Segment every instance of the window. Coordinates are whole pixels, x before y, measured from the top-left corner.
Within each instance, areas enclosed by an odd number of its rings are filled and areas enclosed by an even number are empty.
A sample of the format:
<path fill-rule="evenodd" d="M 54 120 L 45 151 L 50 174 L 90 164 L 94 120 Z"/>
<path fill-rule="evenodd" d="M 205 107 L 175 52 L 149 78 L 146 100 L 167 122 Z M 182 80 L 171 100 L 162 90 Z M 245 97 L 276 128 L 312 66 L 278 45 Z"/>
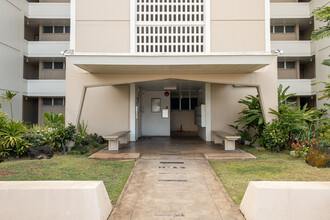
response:
<path fill-rule="evenodd" d="M 205 52 L 205 0 L 135 0 L 136 4 L 136 52 L 139 53 L 200 53 Z"/>
<path fill-rule="evenodd" d="M 179 110 L 180 108 L 180 104 L 179 106 L 180 99 L 178 98 L 171 98 L 171 109 L 174 110 Z"/>
<path fill-rule="evenodd" d="M 53 69 L 53 63 L 51 62 L 44 62 L 43 65 L 43 69 Z"/>
<path fill-rule="evenodd" d="M 295 26 L 285 26 L 285 32 L 288 33 L 294 33 L 295 31 Z"/>
<path fill-rule="evenodd" d="M 279 61 L 278 64 L 278 68 L 284 69 L 285 65 L 285 63 L 281 61 Z"/>
<path fill-rule="evenodd" d="M 62 69 L 64 70 L 65 68 L 65 66 L 64 62 L 43 62 L 43 69 L 53 70 L 54 69 Z"/>
<path fill-rule="evenodd" d="M 274 30 L 275 28 L 275 33 L 284 33 L 284 26 L 275 26 L 275 27 Z"/>
<path fill-rule="evenodd" d="M 51 106 L 52 104 L 52 98 L 43 98 L 42 100 L 42 104 L 45 106 Z"/>
<path fill-rule="evenodd" d="M 43 26 L 43 33 L 53 33 L 53 26 Z"/>
<path fill-rule="evenodd" d="M 50 34 L 59 33 L 70 33 L 70 26 L 43 26 L 43 33 L 52 33 Z"/>
<path fill-rule="evenodd" d="M 295 69 L 296 67 L 296 63 L 294 62 L 286 62 L 286 69 Z"/>
<path fill-rule="evenodd" d="M 281 69 L 295 69 L 296 67 L 296 62 L 294 61 L 278 61 L 278 68 Z"/>
<path fill-rule="evenodd" d="M 55 26 L 54 29 L 54 33 L 64 33 L 64 27 L 62 26 Z"/>
<path fill-rule="evenodd" d="M 53 100 L 55 101 L 53 102 L 55 106 L 64 106 L 64 99 L 62 98 L 54 98 Z"/>
<path fill-rule="evenodd" d="M 198 98 L 185 98 L 181 98 L 181 109 L 180 108 L 180 98 L 171 98 L 171 110 L 190 110 L 188 109 L 192 110 L 195 109 L 195 108 L 198 104 Z M 189 100 L 190 99 L 190 103 Z M 190 104 L 190 108 L 189 106 Z"/>
<path fill-rule="evenodd" d="M 277 25 L 275 26 L 271 26 L 270 29 L 271 33 L 294 33 L 295 31 L 295 26 L 293 25 L 287 25 L 289 26 L 281 25 Z"/>
<path fill-rule="evenodd" d="M 43 98 L 42 101 L 42 105 L 47 106 L 63 106 L 65 105 L 64 98 Z"/>
<path fill-rule="evenodd" d="M 54 69 L 64 69 L 64 63 L 62 62 L 54 62 Z"/>

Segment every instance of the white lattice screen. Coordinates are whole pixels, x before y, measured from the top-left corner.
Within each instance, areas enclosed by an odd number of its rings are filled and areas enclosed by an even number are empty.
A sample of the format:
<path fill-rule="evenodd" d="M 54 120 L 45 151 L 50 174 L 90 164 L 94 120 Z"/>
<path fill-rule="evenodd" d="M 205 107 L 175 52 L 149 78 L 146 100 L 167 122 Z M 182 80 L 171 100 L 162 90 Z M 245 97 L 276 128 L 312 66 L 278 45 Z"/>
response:
<path fill-rule="evenodd" d="M 200 53 L 205 51 L 205 7 L 204 2 L 207 0 L 136 0 L 136 53 Z"/>

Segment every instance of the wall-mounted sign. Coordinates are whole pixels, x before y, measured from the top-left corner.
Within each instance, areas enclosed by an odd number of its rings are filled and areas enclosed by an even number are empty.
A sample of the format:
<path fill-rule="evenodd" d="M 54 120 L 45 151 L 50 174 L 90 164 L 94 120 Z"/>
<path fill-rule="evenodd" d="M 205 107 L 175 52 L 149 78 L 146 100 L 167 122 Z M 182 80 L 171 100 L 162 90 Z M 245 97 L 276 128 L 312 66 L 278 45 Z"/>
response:
<path fill-rule="evenodd" d="M 163 93 L 165 94 L 164 95 L 167 97 L 169 96 L 169 92 L 167 91 Z"/>
<path fill-rule="evenodd" d="M 162 109 L 162 118 L 169 118 L 169 110 L 167 109 Z"/>
<path fill-rule="evenodd" d="M 161 111 L 161 99 L 159 98 L 152 98 L 151 101 L 151 110 L 153 113 L 157 113 Z"/>

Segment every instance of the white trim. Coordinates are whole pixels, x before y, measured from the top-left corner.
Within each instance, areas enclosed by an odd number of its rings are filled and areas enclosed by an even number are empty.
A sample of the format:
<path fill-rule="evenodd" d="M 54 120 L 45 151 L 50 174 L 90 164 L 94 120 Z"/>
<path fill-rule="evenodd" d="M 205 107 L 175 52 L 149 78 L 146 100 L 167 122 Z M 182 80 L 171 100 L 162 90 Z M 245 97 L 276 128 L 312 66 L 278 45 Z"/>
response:
<path fill-rule="evenodd" d="M 135 111 L 136 101 L 136 87 L 135 83 L 131 83 L 130 86 L 130 141 L 136 142 L 136 114 L 135 116 L 136 110 Z"/>
<path fill-rule="evenodd" d="M 271 49 L 271 45 L 270 28 L 270 0 L 265 0 L 265 51 L 268 53 L 270 53 Z"/>
<path fill-rule="evenodd" d="M 136 19 L 136 10 L 135 1 L 137 0 L 130 0 L 130 52 L 131 54 L 135 54 L 136 42 L 136 27 L 135 29 L 136 23 L 135 25 Z"/>
<path fill-rule="evenodd" d="M 76 33 L 76 4 L 76 0 L 71 0 L 70 11 L 71 11 L 70 16 L 70 50 L 71 50 L 75 51 L 76 41 L 75 43 Z"/>
<path fill-rule="evenodd" d="M 127 56 L 121 55 L 80 55 L 74 54 L 76 55 L 67 55 L 70 59 L 72 63 L 77 65 L 81 64 L 88 65 L 150 65 L 230 65 L 228 64 L 237 65 L 241 64 L 260 65 L 269 65 L 274 59 L 276 55 L 267 54 L 257 55 L 246 54 L 238 55 L 234 54 L 212 55 L 195 55 L 187 56 L 189 55 L 173 56 L 157 56 L 125 55 Z"/>
<path fill-rule="evenodd" d="M 210 0 L 206 0 L 205 5 L 205 53 L 210 53 L 211 51 L 211 18 L 211 5 Z"/>
<path fill-rule="evenodd" d="M 205 137 L 206 141 L 211 141 L 211 84 L 209 83 L 205 83 L 205 97 L 206 115 L 206 123 L 205 130 L 206 134 Z"/>

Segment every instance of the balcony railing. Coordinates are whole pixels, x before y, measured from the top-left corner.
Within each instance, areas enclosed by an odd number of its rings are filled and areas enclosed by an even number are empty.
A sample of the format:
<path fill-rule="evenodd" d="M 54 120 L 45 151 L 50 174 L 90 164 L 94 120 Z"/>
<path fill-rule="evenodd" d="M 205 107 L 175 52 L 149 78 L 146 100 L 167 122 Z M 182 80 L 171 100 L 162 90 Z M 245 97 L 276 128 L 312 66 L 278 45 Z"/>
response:
<path fill-rule="evenodd" d="M 24 43 L 24 47 L 25 49 L 27 44 L 27 48 L 25 52 L 28 57 L 64 57 L 61 53 L 61 51 L 65 51 L 65 50 L 69 49 L 69 44 L 71 44 L 67 41 L 25 41 Z"/>
<path fill-rule="evenodd" d="M 285 88 L 289 86 L 291 86 L 290 87 L 287 92 L 290 93 L 294 93 L 298 96 L 308 96 L 312 95 L 312 89 L 311 82 L 312 84 L 312 79 L 280 79 L 282 80 L 278 80 L 278 85 L 283 84 L 281 85 Z"/>
<path fill-rule="evenodd" d="M 61 97 L 65 96 L 65 80 L 25 80 L 26 84 L 26 95 L 32 97 Z"/>
<path fill-rule="evenodd" d="M 272 19 L 291 18 L 310 18 L 311 16 L 310 3 L 306 3 L 298 2 L 300 3 L 290 2 L 283 3 L 285 2 L 281 3 L 271 3 L 270 6 L 270 15 Z"/>
<path fill-rule="evenodd" d="M 31 19 L 35 18 L 38 19 L 70 19 L 70 3 L 29 3 L 28 6 L 28 17 Z"/>
<path fill-rule="evenodd" d="M 271 44 L 272 51 L 278 49 L 284 52 L 284 53 L 279 56 L 288 57 L 309 57 L 313 55 L 313 51 L 311 49 L 311 41 L 272 41 Z"/>

